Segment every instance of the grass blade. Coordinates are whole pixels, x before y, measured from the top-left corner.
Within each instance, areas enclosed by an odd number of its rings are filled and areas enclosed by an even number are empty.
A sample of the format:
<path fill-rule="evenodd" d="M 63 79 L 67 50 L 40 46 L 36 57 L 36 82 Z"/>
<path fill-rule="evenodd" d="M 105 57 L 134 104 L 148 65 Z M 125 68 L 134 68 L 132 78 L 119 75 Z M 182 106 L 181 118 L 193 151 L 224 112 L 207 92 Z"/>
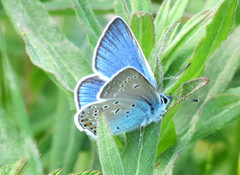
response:
<path fill-rule="evenodd" d="M 130 1 L 131 3 L 132 14 L 136 12 L 144 11 L 149 12 L 151 12 L 151 1 L 149 0 L 132 0 Z"/>
<path fill-rule="evenodd" d="M 120 175 L 124 175 L 125 173 L 123 167 L 121 158 L 114 140 L 111 134 L 110 129 L 105 118 L 104 114 L 101 111 L 100 117 L 98 123 L 97 138 L 97 142 L 99 154 L 99 156 L 103 172 L 103 174 L 109 174 Z"/>
<path fill-rule="evenodd" d="M 87 34 L 90 46 L 92 46 L 91 47 L 93 51 L 95 47 L 102 32 L 102 31 L 101 27 L 96 18 L 92 9 L 88 3 L 88 0 L 72 0 L 73 3 L 75 8 L 75 12 L 78 19 L 81 24 L 85 30 L 85 31 Z"/>
<path fill-rule="evenodd" d="M 191 142 L 193 143 L 202 138 L 208 135 L 225 126 L 240 117 L 240 96 L 226 95 L 220 95 L 208 101 L 203 110 L 201 113 L 201 117 L 196 128 L 196 130 L 195 134 L 194 134 Z"/>
<path fill-rule="evenodd" d="M 202 73 L 206 62 L 213 53 L 227 37 L 230 30 L 232 26 L 237 2 L 236 0 L 225 0 L 218 9 L 216 13 L 213 18 L 212 22 L 207 26 L 206 30 L 206 34 L 205 36 L 200 42 L 196 48 L 192 58 L 190 61 L 192 64 L 188 70 L 185 71 L 190 73 L 188 74 L 184 74 L 180 79 L 181 83 L 197 77 Z M 228 13 L 225 12 L 227 11 Z"/>
<path fill-rule="evenodd" d="M 25 172 L 27 164 L 27 158 L 23 158 L 18 161 L 12 164 L 4 166 L 0 168 L 0 174 L 3 175 L 21 175 Z"/>
<path fill-rule="evenodd" d="M 157 167 L 156 172 L 160 172 L 163 174 L 172 173 L 172 168 L 176 161 L 178 156 L 181 154 L 182 150 L 188 146 L 191 142 L 191 140 L 195 131 L 196 124 L 197 124 L 201 114 L 199 113 L 203 107 L 205 103 L 211 99 L 211 98 L 215 97 L 219 94 L 223 93 L 227 89 L 227 84 L 232 78 L 235 72 L 237 67 L 232 65 L 239 63 L 240 55 L 240 48 L 239 39 L 236 37 L 239 36 L 240 28 L 237 28 L 228 39 L 222 45 L 211 57 L 208 61 L 207 65 L 204 71 L 203 75 L 210 79 L 208 86 L 205 88 L 205 92 L 202 98 L 203 99 L 202 106 L 196 113 L 194 116 L 191 116 L 192 119 L 189 125 L 185 126 L 185 128 L 180 134 L 175 145 L 169 149 L 160 156 L 157 161 L 162 163 Z M 221 125 L 221 127 L 225 126 L 229 122 L 225 119 L 226 123 Z M 184 111 L 188 111 L 188 109 L 181 109 Z M 238 102 L 233 104 L 233 106 L 238 104 Z M 235 116 L 230 117 L 236 119 Z M 237 46 L 232 48 L 232 45 Z M 214 121 L 219 123 L 219 120 Z M 184 114 L 183 117 L 187 117 Z M 210 131 L 207 133 L 210 134 Z M 208 131 L 203 131 L 206 132 Z M 202 134 L 205 135 L 207 134 Z"/>
<path fill-rule="evenodd" d="M 2 31 L 0 31 L 0 47 L 1 51 L 3 54 L 3 58 L 2 63 L 3 61 L 4 72 L 7 80 L 9 84 L 9 88 L 11 99 L 12 105 L 12 109 L 14 117 L 15 118 L 20 130 L 20 133 L 24 143 L 24 150 L 29 158 L 30 156 L 29 162 L 30 172 L 37 175 L 39 174 L 43 174 L 43 171 L 41 163 L 37 154 L 34 142 L 32 137 L 32 133 L 28 119 L 28 115 L 26 109 L 24 99 L 17 83 L 18 81 L 16 80 L 18 80 L 10 62 L 7 54 L 6 51 L 4 39 L 2 35 Z"/>
<path fill-rule="evenodd" d="M 184 98 L 186 98 L 194 93 L 203 87 L 207 84 L 209 80 L 206 78 L 203 77 L 201 78 L 196 79 L 183 83 L 181 86 L 175 93 L 177 96 L 184 97 L 180 99 L 176 98 L 173 98 L 173 102 L 172 100 L 170 107 L 169 105 L 168 111 L 166 115 L 163 119 L 162 124 L 162 131 L 160 135 L 160 140 L 158 146 L 157 158 L 165 151 L 177 141 L 177 137 L 175 131 L 175 127 L 172 118 L 176 112 L 179 108 L 179 104 L 183 101 Z"/>
<path fill-rule="evenodd" d="M 49 76 L 54 79 L 62 86 L 69 91 L 73 91 L 78 80 L 82 77 L 87 75 L 91 73 L 92 71 L 90 66 L 81 53 L 78 48 L 68 41 L 66 37 L 60 31 L 60 30 L 39 1 L 31 0 L 14 0 L 10 1 L 4 0 L 2 2 L 6 11 L 8 15 L 12 21 L 16 29 L 21 35 L 25 41 L 26 47 L 27 52 L 31 60 L 35 65 L 40 67 L 52 76 Z"/>
<path fill-rule="evenodd" d="M 131 15 L 126 2 L 125 0 L 115 0 L 116 3 L 114 9 L 117 15 L 118 14 L 120 16 L 128 23 L 130 22 L 130 15 Z"/>
<path fill-rule="evenodd" d="M 138 12 L 134 14 L 133 15 L 131 20 L 131 24 L 130 24 L 132 31 L 133 32 L 141 47 L 146 58 L 148 58 L 152 49 L 153 48 L 155 43 L 154 36 L 154 32 L 153 19 L 151 15 L 149 13 L 145 12 Z"/>
<path fill-rule="evenodd" d="M 138 148 L 139 138 L 140 134 L 139 131 L 131 131 L 133 132 L 126 133 L 126 144 L 122 153 L 121 154 L 125 172 L 125 174 L 130 175 L 134 174 L 138 175 L 153 174 L 153 168 L 157 149 L 157 145 L 159 141 L 159 137 L 157 132 L 156 131 L 157 123 L 153 123 L 149 125 L 142 129 L 142 139 L 140 148 Z"/>

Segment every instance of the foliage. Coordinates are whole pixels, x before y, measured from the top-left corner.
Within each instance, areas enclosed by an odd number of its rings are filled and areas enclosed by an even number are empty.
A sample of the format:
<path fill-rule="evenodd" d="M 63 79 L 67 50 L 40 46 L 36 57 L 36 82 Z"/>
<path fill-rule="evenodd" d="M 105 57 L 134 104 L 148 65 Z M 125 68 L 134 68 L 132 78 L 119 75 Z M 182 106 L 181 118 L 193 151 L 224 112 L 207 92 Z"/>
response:
<path fill-rule="evenodd" d="M 76 174 L 173 174 L 239 174 L 240 130 L 240 40 L 239 11 L 240 3 L 236 0 L 209 0 L 205 2 L 201 0 L 166 0 L 161 2 L 146 0 L 117 0 L 113 1 L 77 0 L 68 1 L 46 0 L 2 0 L 0 6 L 0 132 L 0 174 L 68 174 L 72 172 Z M 90 141 L 86 134 L 78 131 L 73 122 L 73 117 L 76 112 L 73 97 L 73 91 L 76 84 L 79 79 L 92 73 L 91 62 L 93 51 L 102 31 L 110 19 L 116 15 L 121 16 L 129 24 L 141 47 L 160 85 L 162 80 L 161 70 L 166 77 L 163 83 L 164 87 L 168 84 L 170 77 L 175 75 L 191 61 L 191 65 L 176 82 L 167 90 L 167 94 L 171 93 L 186 98 L 195 98 L 200 99 L 200 103 L 194 103 L 175 98 L 169 107 L 167 113 L 161 123 L 160 135 L 156 132 L 157 124 L 153 123 L 143 129 L 142 144 L 138 149 L 139 131 L 133 131 L 113 138 L 103 113 L 99 120 L 97 141 Z M 158 57 L 161 61 L 162 67 L 157 64 Z"/>

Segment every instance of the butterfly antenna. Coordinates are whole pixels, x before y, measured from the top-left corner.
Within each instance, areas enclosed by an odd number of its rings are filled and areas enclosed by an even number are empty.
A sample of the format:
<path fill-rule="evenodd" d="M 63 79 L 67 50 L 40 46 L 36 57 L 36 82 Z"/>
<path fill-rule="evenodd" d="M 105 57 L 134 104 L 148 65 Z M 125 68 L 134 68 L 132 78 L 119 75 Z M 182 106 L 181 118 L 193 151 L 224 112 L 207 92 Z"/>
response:
<path fill-rule="evenodd" d="M 163 75 L 163 70 L 162 66 L 160 62 L 160 58 L 162 55 L 165 49 L 167 42 L 168 37 L 173 28 L 177 25 L 176 24 L 180 22 L 179 20 L 177 21 L 170 27 L 169 28 L 165 34 L 163 40 L 162 45 L 159 52 L 157 56 L 157 62 L 159 70 L 160 74 L 159 72 L 160 75 L 159 88 L 161 92 L 163 89 L 163 81 L 162 81 L 164 76 Z"/>
<path fill-rule="evenodd" d="M 176 81 L 180 76 L 191 64 L 190 62 L 187 66 L 174 77 L 172 79 L 168 84 L 164 90 L 163 91 L 163 92 L 167 89 L 175 82 L 176 82 Z"/>
<path fill-rule="evenodd" d="M 177 98 L 181 100 L 183 100 L 195 102 L 200 102 L 200 100 L 196 99 L 191 99 L 178 96 L 174 95 L 169 95 L 172 97 Z"/>

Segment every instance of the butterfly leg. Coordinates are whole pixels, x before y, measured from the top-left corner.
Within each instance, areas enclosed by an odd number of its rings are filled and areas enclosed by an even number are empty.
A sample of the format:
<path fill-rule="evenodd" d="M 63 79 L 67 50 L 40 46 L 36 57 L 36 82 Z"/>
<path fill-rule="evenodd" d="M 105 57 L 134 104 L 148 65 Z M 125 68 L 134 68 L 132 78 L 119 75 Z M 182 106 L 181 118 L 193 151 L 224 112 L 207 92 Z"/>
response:
<path fill-rule="evenodd" d="M 140 129 L 139 130 L 140 132 L 138 145 L 138 149 L 140 149 L 141 144 L 142 132 L 142 127 L 144 126 L 140 125 Z"/>

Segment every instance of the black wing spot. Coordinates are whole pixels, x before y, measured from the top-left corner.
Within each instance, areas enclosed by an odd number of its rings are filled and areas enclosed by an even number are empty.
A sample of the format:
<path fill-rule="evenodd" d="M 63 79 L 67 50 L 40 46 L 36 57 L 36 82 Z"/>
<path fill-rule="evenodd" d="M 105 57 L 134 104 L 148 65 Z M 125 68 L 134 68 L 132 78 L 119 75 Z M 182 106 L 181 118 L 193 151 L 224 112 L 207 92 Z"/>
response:
<path fill-rule="evenodd" d="M 136 89 L 140 87 L 140 85 L 138 84 L 134 84 L 133 88 L 131 89 Z"/>
<path fill-rule="evenodd" d="M 130 105 L 133 107 L 134 107 L 137 105 L 135 104 Z"/>
<path fill-rule="evenodd" d="M 117 91 L 122 92 L 125 90 L 123 89 L 122 88 Z"/>
<path fill-rule="evenodd" d="M 114 103 L 115 105 L 119 104 L 119 101 L 115 101 Z"/>
<path fill-rule="evenodd" d="M 137 79 L 138 77 L 138 75 L 134 75 L 133 78 L 133 79 Z"/>
<path fill-rule="evenodd" d="M 118 126 L 117 129 L 120 129 Z"/>
<path fill-rule="evenodd" d="M 120 94 L 118 93 L 114 93 L 114 97 L 118 96 Z"/>
<path fill-rule="evenodd" d="M 120 84 L 119 87 L 124 87 L 125 85 L 124 84 Z"/>
<path fill-rule="evenodd" d="M 131 80 L 131 77 L 127 77 L 127 80 Z"/>
<path fill-rule="evenodd" d="M 126 111 L 126 114 L 129 114 L 130 112 L 131 111 Z"/>
<path fill-rule="evenodd" d="M 127 82 L 127 80 L 122 81 L 123 84 L 126 84 Z"/>
<path fill-rule="evenodd" d="M 103 109 L 107 109 L 109 106 L 108 105 L 104 105 L 103 108 Z"/>
<path fill-rule="evenodd" d="M 120 110 L 121 109 L 117 109 L 115 112 L 116 115 Z"/>

